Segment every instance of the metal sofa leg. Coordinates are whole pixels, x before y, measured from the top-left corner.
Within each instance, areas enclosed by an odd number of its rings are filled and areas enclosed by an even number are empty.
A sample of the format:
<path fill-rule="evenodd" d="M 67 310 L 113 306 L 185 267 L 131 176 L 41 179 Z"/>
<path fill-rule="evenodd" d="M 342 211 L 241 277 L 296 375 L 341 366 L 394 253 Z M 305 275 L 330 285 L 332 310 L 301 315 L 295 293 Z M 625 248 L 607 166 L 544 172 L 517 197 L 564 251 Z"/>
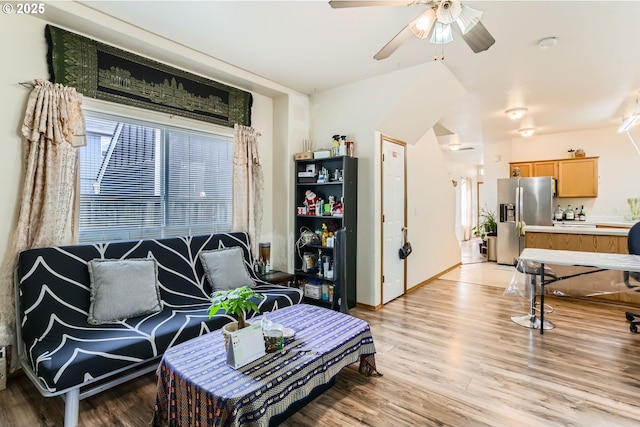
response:
<path fill-rule="evenodd" d="M 78 423 L 79 409 L 79 395 L 80 391 L 79 387 L 74 389 L 70 390 L 64 395 L 65 405 L 65 412 L 64 427 L 76 427 Z"/>

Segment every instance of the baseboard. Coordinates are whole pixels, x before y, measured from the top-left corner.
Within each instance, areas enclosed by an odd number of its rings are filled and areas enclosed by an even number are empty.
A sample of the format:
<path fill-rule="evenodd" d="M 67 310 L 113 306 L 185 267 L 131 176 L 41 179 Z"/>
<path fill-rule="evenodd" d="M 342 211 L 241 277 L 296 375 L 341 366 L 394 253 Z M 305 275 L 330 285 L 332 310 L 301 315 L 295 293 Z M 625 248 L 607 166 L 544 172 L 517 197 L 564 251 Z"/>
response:
<path fill-rule="evenodd" d="M 437 279 L 448 272 L 457 268 L 463 264 L 459 262 L 441 272 L 429 278 L 406 290 L 405 295 L 409 294 L 417 290 L 423 286 Z M 357 302 L 355 307 L 359 308 L 372 311 L 376 311 L 383 308 L 383 304 L 379 304 L 375 306 L 358 302 Z"/>
<path fill-rule="evenodd" d="M 359 308 L 372 311 L 376 311 L 382 308 L 384 306 L 381 304 L 374 306 L 358 302 L 357 304 L 356 302 L 356 307 Z"/>
<path fill-rule="evenodd" d="M 419 283 L 413 287 L 407 289 L 405 294 L 409 294 L 417 290 L 423 286 L 426 285 L 431 282 L 438 279 L 441 276 L 457 268 L 463 264 L 459 262 L 441 272 Z"/>

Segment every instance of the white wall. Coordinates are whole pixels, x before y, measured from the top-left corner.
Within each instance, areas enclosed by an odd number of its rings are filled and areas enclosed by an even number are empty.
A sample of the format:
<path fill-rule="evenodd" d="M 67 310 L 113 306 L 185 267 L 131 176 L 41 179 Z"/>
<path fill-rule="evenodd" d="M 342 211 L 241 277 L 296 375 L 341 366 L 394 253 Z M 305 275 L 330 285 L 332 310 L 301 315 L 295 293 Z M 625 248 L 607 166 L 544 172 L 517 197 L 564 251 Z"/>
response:
<path fill-rule="evenodd" d="M 295 241 L 295 202 L 294 198 L 295 190 L 295 178 L 293 154 L 303 151 L 302 141 L 309 138 L 309 100 L 307 96 L 289 94 L 291 95 L 275 98 L 275 104 L 278 112 L 274 117 L 274 126 L 277 130 L 274 134 L 274 174 L 272 178 L 273 192 L 273 219 L 274 231 L 272 248 L 284 248 L 277 256 L 272 255 L 272 261 L 276 269 L 292 272 L 294 268 Z"/>
<path fill-rule="evenodd" d="M 412 286 L 452 266 L 460 260 L 460 250 L 455 235 L 455 201 L 453 188 L 435 137 L 430 129 L 446 110 L 464 94 L 464 89 L 445 67 L 438 62 L 410 68 L 313 95 L 311 99 L 311 135 L 316 147 L 330 147 L 332 134 L 343 134 L 355 142 L 355 156 L 359 158 L 357 270 L 357 302 L 373 306 L 381 305 L 380 245 L 381 219 L 380 132 L 407 143 L 409 183 L 407 187 L 409 208 L 410 236 L 412 243 L 418 245 L 408 264 L 408 286 Z M 437 239 L 430 235 L 438 227 Z"/>
<path fill-rule="evenodd" d="M 511 156 L 511 140 L 508 140 L 484 145 L 484 170 L 483 183 L 480 198 L 482 202 L 480 207 L 497 212 L 497 179 L 505 178 L 509 178 L 509 164 Z"/>
<path fill-rule="evenodd" d="M 416 144 L 407 146 L 408 225 L 413 254 L 408 258 L 407 279 L 407 287 L 411 288 L 440 273 L 459 262 L 461 254 L 456 233 L 456 224 L 460 221 L 457 217 L 456 196 L 460 187 L 454 188 L 433 130 L 429 130 Z"/>

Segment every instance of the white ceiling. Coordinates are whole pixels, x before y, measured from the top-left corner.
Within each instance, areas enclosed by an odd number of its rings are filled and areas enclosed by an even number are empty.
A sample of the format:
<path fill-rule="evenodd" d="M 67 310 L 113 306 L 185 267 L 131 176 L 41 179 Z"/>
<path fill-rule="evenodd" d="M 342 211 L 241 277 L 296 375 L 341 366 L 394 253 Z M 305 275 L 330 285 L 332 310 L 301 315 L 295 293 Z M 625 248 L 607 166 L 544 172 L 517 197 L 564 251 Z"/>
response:
<path fill-rule="evenodd" d="M 640 96 L 640 1 L 466 1 L 467 5 L 484 12 L 481 21 L 497 41 L 488 51 L 474 54 L 459 36 L 444 48 L 444 63 L 468 91 L 466 97 L 440 120 L 440 125 L 454 134 L 438 138 L 443 145 L 454 140 L 477 149 L 458 153 L 473 164 L 481 164 L 482 145 L 518 137 L 517 128 L 534 126 L 542 134 L 618 125 L 635 107 L 635 99 Z M 426 40 L 410 39 L 386 60 L 376 61 L 372 56 L 407 24 L 426 9 L 422 5 L 333 9 L 325 1 L 83 1 L 87 6 L 297 91 L 310 94 L 429 61 L 442 52 Z M 526 106 L 530 110 L 522 120 L 510 121 L 503 112 L 513 106 Z M 557 37 L 557 47 L 544 50 L 538 47 L 539 40 L 551 36 Z M 435 99 L 424 99 L 425 103 L 439 102 Z"/>

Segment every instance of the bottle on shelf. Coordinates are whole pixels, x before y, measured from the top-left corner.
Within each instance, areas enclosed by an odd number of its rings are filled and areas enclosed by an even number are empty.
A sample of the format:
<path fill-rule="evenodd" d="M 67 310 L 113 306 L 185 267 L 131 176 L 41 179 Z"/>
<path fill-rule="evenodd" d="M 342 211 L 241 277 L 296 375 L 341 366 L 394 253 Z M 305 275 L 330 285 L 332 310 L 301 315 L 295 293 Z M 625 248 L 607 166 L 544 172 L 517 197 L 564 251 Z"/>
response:
<path fill-rule="evenodd" d="M 554 220 L 558 221 L 562 221 L 564 216 L 564 213 L 560 205 L 558 203 L 557 208 L 554 213 Z"/>
<path fill-rule="evenodd" d="M 323 223 L 322 226 L 322 236 L 321 238 L 322 246 L 327 246 L 327 239 L 329 235 L 327 227 L 325 223 Z"/>
<path fill-rule="evenodd" d="M 581 206 L 578 219 L 581 221 L 586 221 L 586 213 L 584 209 L 584 206 Z"/>
<path fill-rule="evenodd" d="M 568 208 L 565 210 L 566 220 L 574 220 L 575 218 L 575 213 L 572 208 L 571 205 L 568 205 Z"/>

